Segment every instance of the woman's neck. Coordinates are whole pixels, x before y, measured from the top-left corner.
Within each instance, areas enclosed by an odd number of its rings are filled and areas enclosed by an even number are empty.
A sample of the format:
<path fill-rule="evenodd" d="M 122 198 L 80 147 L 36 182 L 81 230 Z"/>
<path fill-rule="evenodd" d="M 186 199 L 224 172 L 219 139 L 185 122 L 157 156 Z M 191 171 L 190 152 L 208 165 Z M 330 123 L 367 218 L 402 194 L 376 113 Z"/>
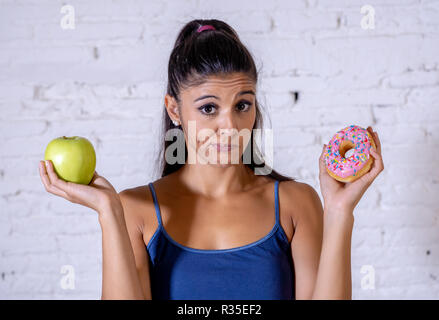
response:
<path fill-rule="evenodd" d="M 180 182 L 183 185 L 193 193 L 201 194 L 208 198 L 218 198 L 230 193 L 242 192 L 249 185 L 253 184 L 257 178 L 249 167 L 244 164 L 236 164 L 225 167 L 221 167 L 207 164 L 186 164 L 176 172 L 177 178 Z"/>

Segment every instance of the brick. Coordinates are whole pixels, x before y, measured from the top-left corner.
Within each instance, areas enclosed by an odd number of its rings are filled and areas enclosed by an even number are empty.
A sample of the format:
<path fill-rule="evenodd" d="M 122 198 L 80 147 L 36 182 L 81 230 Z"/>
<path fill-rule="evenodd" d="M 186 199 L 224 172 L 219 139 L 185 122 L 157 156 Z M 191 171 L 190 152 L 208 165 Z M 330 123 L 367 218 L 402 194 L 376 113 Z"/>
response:
<path fill-rule="evenodd" d="M 0 134 L 3 138 L 7 139 L 15 137 L 27 137 L 31 136 L 40 135 L 44 133 L 48 127 L 48 121 L 19 120 L 14 121 L 0 121 Z"/>
<path fill-rule="evenodd" d="M 383 245 L 388 246 L 397 246 L 418 245 L 422 245 L 425 247 L 433 243 L 437 243 L 439 235 L 436 231 L 437 227 L 435 226 L 429 226 L 425 227 L 421 227 L 415 228 L 411 227 L 399 228 L 390 232 L 385 233 L 383 240 Z"/>

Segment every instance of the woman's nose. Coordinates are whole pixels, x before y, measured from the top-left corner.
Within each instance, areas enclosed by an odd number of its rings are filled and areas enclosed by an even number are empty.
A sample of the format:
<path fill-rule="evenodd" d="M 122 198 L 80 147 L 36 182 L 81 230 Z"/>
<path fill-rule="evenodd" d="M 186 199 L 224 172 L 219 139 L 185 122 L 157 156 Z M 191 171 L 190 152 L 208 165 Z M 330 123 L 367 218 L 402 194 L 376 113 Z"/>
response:
<path fill-rule="evenodd" d="M 233 129 L 237 129 L 236 126 L 236 121 L 235 121 L 233 113 L 229 112 L 223 116 L 220 120 L 219 127 L 225 130 L 229 130 L 229 131 Z"/>

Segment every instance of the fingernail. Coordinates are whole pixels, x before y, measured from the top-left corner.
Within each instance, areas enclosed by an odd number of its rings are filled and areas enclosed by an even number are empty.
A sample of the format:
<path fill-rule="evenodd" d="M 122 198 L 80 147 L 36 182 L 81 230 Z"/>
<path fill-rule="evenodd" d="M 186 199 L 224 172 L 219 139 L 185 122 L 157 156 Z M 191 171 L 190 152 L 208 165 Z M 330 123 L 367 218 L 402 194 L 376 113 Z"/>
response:
<path fill-rule="evenodd" d="M 49 161 L 47 160 L 46 159 L 45 163 L 48 168 L 49 166 Z"/>

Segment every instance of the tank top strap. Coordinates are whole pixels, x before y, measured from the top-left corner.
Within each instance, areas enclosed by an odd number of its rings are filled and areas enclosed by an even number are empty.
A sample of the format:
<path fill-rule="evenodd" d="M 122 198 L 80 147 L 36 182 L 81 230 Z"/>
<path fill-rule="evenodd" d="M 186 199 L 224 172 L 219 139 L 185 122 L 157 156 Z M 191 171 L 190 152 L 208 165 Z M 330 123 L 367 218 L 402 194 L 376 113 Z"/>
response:
<path fill-rule="evenodd" d="M 278 192 L 279 186 L 279 182 L 277 179 L 275 182 L 275 222 L 277 226 L 279 223 L 280 218 L 279 217 L 279 197 Z"/>
<path fill-rule="evenodd" d="M 154 200 L 155 210 L 159 226 L 160 228 L 162 225 L 162 223 L 161 214 L 158 202 L 156 193 L 152 182 L 148 184 L 149 187 Z"/>

